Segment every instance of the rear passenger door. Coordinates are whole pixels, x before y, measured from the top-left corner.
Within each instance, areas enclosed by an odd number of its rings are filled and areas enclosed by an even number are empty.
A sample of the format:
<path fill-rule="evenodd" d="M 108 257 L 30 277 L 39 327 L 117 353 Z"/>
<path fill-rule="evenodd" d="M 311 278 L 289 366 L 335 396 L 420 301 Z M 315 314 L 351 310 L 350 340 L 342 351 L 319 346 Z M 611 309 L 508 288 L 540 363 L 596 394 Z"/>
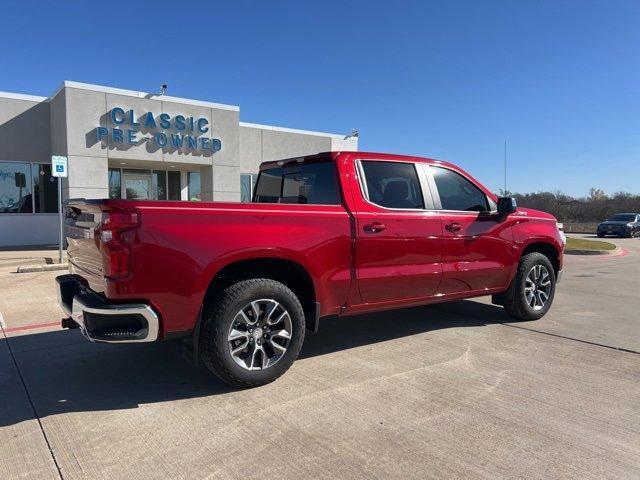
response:
<path fill-rule="evenodd" d="M 360 191 L 353 194 L 356 211 L 356 272 L 360 294 L 365 303 L 399 302 L 426 297 L 435 293 L 441 278 L 441 241 L 442 229 L 439 215 L 432 210 L 433 204 L 424 170 L 412 162 L 392 160 L 375 160 L 363 159 L 355 162 Z"/>
<path fill-rule="evenodd" d="M 511 224 L 502 220 L 497 214 L 495 203 L 477 186 L 462 174 L 444 166 L 424 165 L 434 196 L 435 206 L 443 223 L 443 232 L 442 281 L 438 289 L 439 294 L 448 294 L 465 293 L 506 286 L 509 278 L 513 261 Z"/>

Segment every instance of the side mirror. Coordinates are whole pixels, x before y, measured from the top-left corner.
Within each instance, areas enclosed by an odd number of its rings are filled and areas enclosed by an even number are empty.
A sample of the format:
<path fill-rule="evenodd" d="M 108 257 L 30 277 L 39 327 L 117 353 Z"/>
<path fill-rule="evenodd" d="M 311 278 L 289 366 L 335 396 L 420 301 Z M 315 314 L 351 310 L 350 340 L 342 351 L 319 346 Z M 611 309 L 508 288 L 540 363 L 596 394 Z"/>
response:
<path fill-rule="evenodd" d="M 497 208 L 498 214 L 503 215 L 507 215 L 512 213 L 516 211 L 517 207 L 517 203 L 515 198 L 509 197 L 498 197 Z"/>

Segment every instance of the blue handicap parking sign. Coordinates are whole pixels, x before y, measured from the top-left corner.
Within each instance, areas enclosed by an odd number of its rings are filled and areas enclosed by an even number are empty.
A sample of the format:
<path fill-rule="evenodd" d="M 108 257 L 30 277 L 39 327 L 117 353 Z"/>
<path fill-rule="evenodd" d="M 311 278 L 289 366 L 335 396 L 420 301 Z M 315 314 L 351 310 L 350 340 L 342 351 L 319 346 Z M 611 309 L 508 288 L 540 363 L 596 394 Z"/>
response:
<path fill-rule="evenodd" d="M 64 166 L 62 165 L 56 165 L 56 172 L 64 172 Z"/>

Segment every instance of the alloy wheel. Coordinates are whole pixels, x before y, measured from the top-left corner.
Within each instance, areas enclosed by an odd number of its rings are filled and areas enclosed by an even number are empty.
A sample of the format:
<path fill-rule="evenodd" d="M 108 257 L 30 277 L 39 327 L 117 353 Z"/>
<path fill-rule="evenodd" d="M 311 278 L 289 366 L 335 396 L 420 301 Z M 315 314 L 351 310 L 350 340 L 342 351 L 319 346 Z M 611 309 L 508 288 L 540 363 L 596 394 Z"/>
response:
<path fill-rule="evenodd" d="M 233 360 L 241 367 L 247 370 L 261 370 L 271 367 L 281 359 L 287 351 L 292 335 L 292 322 L 289 314 L 285 307 L 274 299 L 258 299 L 247 304 L 237 312 L 228 332 L 228 347 Z"/>
<path fill-rule="evenodd" d="M 533 266 L 527 274 L 525 282 L 525 297 L 528 304 L 534 311 L 538 311 L 543 308 L 550 297 L 552 286 L 550 273 L 544 265 L 539 264 Z"/>

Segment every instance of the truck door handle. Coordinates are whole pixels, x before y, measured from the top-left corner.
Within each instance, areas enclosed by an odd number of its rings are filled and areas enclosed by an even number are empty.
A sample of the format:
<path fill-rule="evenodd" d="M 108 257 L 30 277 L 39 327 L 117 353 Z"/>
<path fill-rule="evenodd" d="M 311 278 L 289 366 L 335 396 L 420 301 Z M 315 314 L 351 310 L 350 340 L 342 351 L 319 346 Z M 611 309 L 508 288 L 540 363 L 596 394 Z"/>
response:
<path fill-rule="evenodd" d="M 364 226 L 363 229 L 365 232 L 376 233 L 383 231 L 387 228 L 384 224 L 377 222 L 373 222 L 375 223 L 369 224 Z"/>
<path fill-rule="evenodd" d="M 449 231 L 456 232 L 462 229 L 462 227 L 459 223 L 455 222 L 452 222 L 454 223 L 448 224 L 444 227 Z"/>

